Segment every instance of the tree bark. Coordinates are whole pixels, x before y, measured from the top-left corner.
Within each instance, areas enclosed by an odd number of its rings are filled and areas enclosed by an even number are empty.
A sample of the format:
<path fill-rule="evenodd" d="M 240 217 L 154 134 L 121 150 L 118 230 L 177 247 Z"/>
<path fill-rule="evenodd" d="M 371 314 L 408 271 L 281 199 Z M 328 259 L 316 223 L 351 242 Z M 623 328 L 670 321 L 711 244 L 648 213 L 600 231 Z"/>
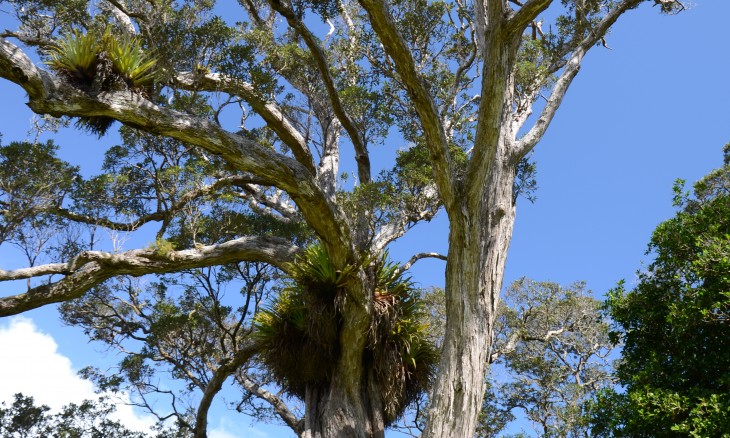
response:
<path fill-rule="evenodd" d="M 307 388 L 305 398 L 306 409 L 304 431 L 301 435 L 302 438 L 383 438 L 385 427 L 383 415 L 384 410 L 381 398 L 382 391 L 377 386 L 372 379 L 359 385 L 358 391 L 354 393 L 337 379 L 333 379 L 328 388 Z"/>
<path fill-rule="evenodd" d="M 446 275 L 446 304 L 447 320 L 438 378 L 432 389 L 427 426 L 422 436 L 426 438 L 451 437 L 470 438 L 474 431 L 484 392 L 484 378 L 493 338 L 493 329 L 508 247 L 511 239 L 515 214 L 515 207 L 512 195 L 515 169 L 508 159 L 496 159 L 492 167 L 489 181 L 477 214 L 465 214 L 462 221 L 452 221 Z"/>

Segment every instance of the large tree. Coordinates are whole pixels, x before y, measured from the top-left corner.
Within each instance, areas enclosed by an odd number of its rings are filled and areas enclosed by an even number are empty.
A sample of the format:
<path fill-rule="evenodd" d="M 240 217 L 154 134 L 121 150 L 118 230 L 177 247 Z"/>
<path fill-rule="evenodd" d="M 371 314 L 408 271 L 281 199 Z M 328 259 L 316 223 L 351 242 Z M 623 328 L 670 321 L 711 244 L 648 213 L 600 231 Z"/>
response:
<path fill-rule="evenodd" d="M 660 224 L 653 233 L 648 251 L 655 259 L 639 276 L 639 283 L 630 291 L 626 291 L 623 283 L 609 294 L 607 305 L 615 324 L 615 338 L 624 344 L 617 376 L 625 391 L 606 391 L 596 404 L 592 414 L 596 432 L 603 436 L 657 437 L 727 436 L 730 429 L 730 287 L 730 145 L 726 145 L 724 166 L 713 171 L 695 184 L 693 196 L 685 192 L 681 180 L 675 187 L 675 205 L 680 208 L 676 216 Z"/>
<path fill-rule="evenodd" d="M 36 307 L 75 299 L 115 277 L 170 273 L 244 261 L 268 263 L 302 280 L 293 262 L 307 241 L 292 236 L 311 235 L 320 242 L 333 299 L 321 309 L 331 312 L 335 330 L 331 366 L 324 375 L 289 392 L 303 398 L 307 409 L 297 432 L 303 436 L 381 436 L 390 418 L 383 383 L 373 363 L 373 329 L 390 302 L 409 303 L 406 295 L 390 296 L 385 286 L 383 250 L 417 223 L 429 220 L 443 207 L 449 219 L 449 247 L 445 281 L 447 319 L 437 377 L 434 382 L 424 437 L 472 436 L 482 398 L 507 250 L 511 237 L 524 160 L 545 133 L 589 49 L 599 45 L 612 25 L 625 13 L 647 2 L 670 14 L 685 8 L 678 0 L 486 0 L 444 2 L 364 0 L 358 2 L 250 0 L 220 6 L 241 22 L 232 24 L 213 14 L 213 1 L 8 1 L 20 24 L 0 38 L 0 75 L 27 91 L 29 107 L 38 114 L 75 119 L 77 127 L 102 134 L 117 120 L 124 125 L 124 145 L 108 150 L 103 175 L 83 181 L 70 166 L 48 156 L 49 145 L 37 153 L 49 171 L 10 180 L 2 193 L 2 236 L 25 249 L 31 263 L 28 268 L 0 272 L 1 280 L 29 279 L 28 292 L 0 299 L 0 316 L 13 315 Z M 114 252 L 93 250 L 94 240 L 68 239 L 56 253 L 56 263 L 40 263 L 49 234 L 75 224 L 131 232 L 149 223 L 159 223 L 157 243 L 149 248 Z M 368 148 L 379 143 L 407 144 L 392 168 L 374 174 Z M 354 186 L 339 181 L 341 156 L 354 156 Z M 220 358 L 224 372 L 213 381 L 215 390 L 247 355 Z M 8 166 L 34 167 L 17 155 Z M 35 51 L 47 66 L 33 61 L 28 52 Z M 205 424 L 195 426 L 204 435 Z M 415 254 L 414 261 L 430 254 Z"/>

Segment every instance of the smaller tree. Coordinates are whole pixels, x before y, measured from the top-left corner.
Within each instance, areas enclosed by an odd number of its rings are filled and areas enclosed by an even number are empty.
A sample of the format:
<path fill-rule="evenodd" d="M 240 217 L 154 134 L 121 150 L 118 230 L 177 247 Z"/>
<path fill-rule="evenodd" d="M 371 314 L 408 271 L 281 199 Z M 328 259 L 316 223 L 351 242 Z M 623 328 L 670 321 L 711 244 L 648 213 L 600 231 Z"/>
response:
<path fill-rule="evenodd" d="M 598 436 L 663 437 L 683 436 L 702 437 L 728 437 L 730 429 L 730 144 L 724 147 L 725 157 L 724 166 L 713 171 L 694 185 L 694 197 L 683 191 L 684 181 L 680 180 L 675 184 L 675 205 L 680 208 L 675 217 L 659 225 L 652 236 L 648 250 L 656 256 L 646 271 L 640 273 L 638 285 L 628 293 L 623 282 L 610 293 L 607 305 L 615 324 L 614 341 L 624 343 L 622 360 L 617 371 L 618 380 L 625 386 L 626 392 L 605 391 L 591 411 Z"/>
<path fill-rule="evenodd" d="M 94 401 L 86 400 L 79 404 L 71 404 L 64 406 L 58 414 L 51 414 L 47 405 L 36 406 L 33 397 L 19 393 L 14 396 L 14 402 L 7 408 L 5 402 L 0 403 L 0 435 L 4 438 L 37 438 L 41 437 L 54 438 L 105 438 L 109 437 L 120 438 L 171 438 L 176 436 L 174 431 L 159 426 L 155 435 L 130 430 L 119 422 L 110 418 L 116 408 L 103 398 Z"/>
<path fill-rule="evenodd" d="M 583 414 L 587 403 L 602 389 L 610 387 L 613 383 L 611 362 L 608 357 L 613 349 L 608 335 L 609 326 L 601 311 L 601 302 L 591 297 L 582 281 L 565 288 L 553 282 L 538 282 L 525 278 L 513 282 L 501 301 L 497 318 L 494 349 L 489 357 L 491 371 L 486 377 L 486 391 L 476 433 L 477 438 L 501 437 L 507 424 L 516 419 L 516 410 L 522 410 L 539 435 L 545 437 L 590 437 L 588 421 Z M 429 311 L 431 321 L 429 331 L 438 341 L 443 334 L 444 304 L 443 290 L 431 289 L 424 293 L 423 300 Z M 399 429 L 413 435 L 418 423 L 414 426 L 407 424 Z"/>
<path fill-rule="evenodd" d="M 522 410 L 541 437 L 591 437 L 587 420 L 583 414 L 585 406 L 595 395 L 597 391 L 612 385 L 610 360 L 608 358 L 611 348 L 608 332 L 609 326 L 600 313 L 601 302 L 591 297 L 582 281 L 565 288 L 553 282 L 538 282 L 523 278 L 512 284 L 505 294 L 499 314 L 494 351 L 490 357 L 495 373 L 503 369 L 505 378 L 502 383 L 493 378 L 493 394 L 485 398 L 479 431 L 483 437 L 496 436 L 497 431 L 491 430 L 494 424 L 505 424 L 505 411 Z"/>

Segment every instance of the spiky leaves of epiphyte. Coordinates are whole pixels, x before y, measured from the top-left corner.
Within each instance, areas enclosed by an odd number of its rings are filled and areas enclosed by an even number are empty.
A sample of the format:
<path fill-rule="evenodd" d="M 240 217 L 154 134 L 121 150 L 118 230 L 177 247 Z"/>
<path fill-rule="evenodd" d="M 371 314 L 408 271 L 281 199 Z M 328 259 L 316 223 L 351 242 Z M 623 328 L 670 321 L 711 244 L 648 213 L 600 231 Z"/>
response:
<path fill-rule="evenodd" d="M 386 422 L 391 423 L 398 419 L 405 409 L 429 388 L 440 356 L 438 350 L 428 331 L 427 316 L 411 279 L 402 272 L 397 264 L 387 260 L 386 253 L 375 263 L 378 280 L 374 295 L 374 308 L 373 317 L 368 335 L 369 349 L 372 356 L 372 368 L 382 391 L 385 410 Z"/>
<path fill-rule="evenodd" d="M 90 31 L 84 34 L 77 30 L 72 31 L 61 38 L 50 51 L 47 63 L 54 71 L 75 86 L 90 92 L 115 91 L 127 89 L 144 93 L 149 92 L 157 75 L 155 60 L 143 50 L 139 40 L 130 35 L 118 36 L 108 28 L 102 32 Z M 75 125 L 102 137 L 115 120 L 105 116 L 94 116 L 92 117 L 80 117 Z"/>
<path fill-rule="evenodd" d="M 47 63 L 55 71 L 76 85 L 91 91 L 112 91 L 127 88 L 137 91 L 146 91 L 156 79 L 156 62 L 151 55 L 144 50 L 139 39 L 126 34 L 116 35 L 109 27 L 104 32 L 90 31 L 85 34 L 75 30 L 65 35 L 51 50 Z"/>
<path fill-rule="evenodd" d="M 259 312 L 254 321 L 260 359 L 289 393 L 303 398 L 307 386 L 322 387 L 328 383 L 339 355 L 339 332 L 342 317 L 340 305 L 348 279 L 355 270 L 355 265 L 338 272 L 331 263 L 325 251 L 320 245 L 312 245 L 290 267 L 290 282 L 269 308 Z M 371 266 L 376 277 L 373 304 L 374 310 L 368 334 L 368 343 L 363 360 L 370 366 L 371 385 L 382 394 L 387 423 L 391 423 L 399 417 L 408 405 L 428 388 L 438 359 L 438 351 L 427 332 L 427 324 L 412 283 L 385 255 L 379 259 L 366 258 L 362 267 Z"/>
<path fill-rule="evenodd" d="M 98 36 L 93 33 L 83 34 L 77 30 L 73 30 L 62 38 L 51 50 L 49 59 L 47 63 L 50 67 L 58 73 L 63 75 L 71 82 L 78 85 L 90 85 L 96 76 L 96 72 L 99 61 L 99 53 L 102 49 Z"/>
<path fill-rule="evenodd" d="M 104 43 L 106 51 L 112 65 L 112 70 L 122 78 L 130 88 L 141 90 L 147 89 L 154 83 L 157 73 L 155 68 L 156 62 L 154 58 L 144 51 L 139 40 L 127 35 L 120 37 L 114 37 L 111 33 L 107 31 L 104 36 Z"/>
<path fill-rule="evenodd" d="M 320 386 L 328 380 L 339 352 L 338 333 L 340 320 L 336 306 L 339 293 L 352 269 L 343 272 L 335 269 L 321 245 L 311 245 L 289 267 L 290 280 L 270 307 L 258 313 L 254 320 L 255 334 L 259 347 L 259 356 L 282 386 L 290 393 L 303 398 L 307 386 Z"/>

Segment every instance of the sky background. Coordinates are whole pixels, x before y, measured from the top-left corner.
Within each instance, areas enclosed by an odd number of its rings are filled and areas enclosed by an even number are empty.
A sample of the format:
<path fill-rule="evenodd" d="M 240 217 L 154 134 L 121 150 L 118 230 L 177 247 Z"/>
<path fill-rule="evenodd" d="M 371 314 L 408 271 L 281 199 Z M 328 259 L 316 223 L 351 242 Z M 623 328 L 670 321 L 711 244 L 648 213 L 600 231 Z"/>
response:
<path fill-rule="evenodd" d="M 648 4 L 623 16 L 607 39 L 610 50 L 596 46 L 584 59 L 583 66 L 542 142 L 535 151 L 539 187 L 536 204 L 520 200 L 504 285 L 522 276 L 568 284 L 583 279 L 598 298 L 622 279 L 633 285 L 636 271 L 651 259 L 643 253 L 655 226 L 673 215 L 672 184 L 679 177 L 691 183 L 722 164 L 721 147 L 730 140 L 730 125 L 728 121 L 730 54 L 727 31 L 730 3 L 725 0 L 696 0 L 679 16 L 664 16 Z M 74 374 L 89 364 L 109 363 L 117 360 L 98 346 L 89 344 L 81 330 L 61 325 L 54 305 L 0 321 L 0 400 L 10 401 L 13 393 L 21 391 L 54 408 L 90 396 L 93 388 Z M 28 138 L 32 114 L 24 104 L 26 98 L 19 86 L 0 80 L 0 128 L 3 144 Z M 393 247 L 390 254 L 401 261 L 420 251 L 446 252 L 447 226 L 444 213 L 430 223 L 416 228 Z M 91 173 L 97 170 L 108 140 L 100 142 L 93 136 L 66 130 L 53 138 L 62 146 L 61 157 Z M 226 438 L 230 436 L 289 437 L 288 429 L 255 425 L 218 405 L 212 413 L 211 438 Z M 443 284 L 444 263 L 436 260 L 422 260 L 413 267 L 414 279 L 423 286 Z M 0 270 L 18 267 L 22 262 L 6 251 L 0 251 Z M 0 297 L 22 292 L 24 284 L 0 283 Z M 148 421 L 125 409 L 119 415 L 132 425 Z"/>

